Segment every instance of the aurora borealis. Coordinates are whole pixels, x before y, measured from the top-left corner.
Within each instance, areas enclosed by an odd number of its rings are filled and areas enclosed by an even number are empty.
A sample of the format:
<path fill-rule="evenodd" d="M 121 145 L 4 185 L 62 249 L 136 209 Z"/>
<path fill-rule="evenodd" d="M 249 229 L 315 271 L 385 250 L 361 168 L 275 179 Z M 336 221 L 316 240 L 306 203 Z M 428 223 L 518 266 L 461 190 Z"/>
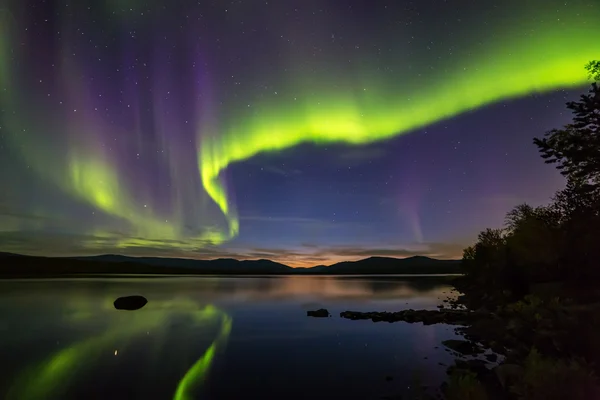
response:
<path fill-rule="evenodd" d="M 588 80 L 583 65 L 600 56 L 600 4 L 594 0 L 564 1 L 350 1 L 150 1 L 142 0 L 62 1 L 8 0 L 0 9 L 0 181 L 5 189 L 0 195 L 0 250 L 51 255 L 110 253 L 196 257 L 270 258 L 293 265 L 311 265 L 360 256 L 424 254 L 452 258 L 482 227 L 498 225 L 507 209 L 521 202 L 543 202 L 562 185 L 562 178 L 539 160 L 530 139 L 565 123 L 564 102 L 580 93 Z"/>

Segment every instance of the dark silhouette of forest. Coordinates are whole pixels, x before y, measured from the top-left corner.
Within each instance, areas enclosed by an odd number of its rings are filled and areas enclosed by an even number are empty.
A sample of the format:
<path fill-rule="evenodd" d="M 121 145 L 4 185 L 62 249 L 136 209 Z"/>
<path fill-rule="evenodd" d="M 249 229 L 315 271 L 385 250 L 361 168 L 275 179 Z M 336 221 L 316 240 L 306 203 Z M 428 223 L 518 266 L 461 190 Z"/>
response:
<path fill-rule="evenodd" d="M 588 92 L 566 106 L 573 113 L 572 122 L 561 128 L 549 131 L 544 137 L 533 139 L 543 161 L 556 167 L 566 179 L 566 187 L 555 194 L 548 205 L 539 207 L 522 204 L 507 213 L 505 227 L 481 231 L 475 244 L 465 249 L 462 262 L 464 276 L 456 280 L 456 287 L 465 294 L 458 299 L 460 303 L 487 316 L 464 330 L 466 337 L 505 356 L 504 361 L 494 371 L 494 376 L 467 368 L 455 368 L 445 392 L 448 399 L 599 399 L 600 349 L 600 288 L 598 284 L 600 276 L 600 129 L 600 61 L 593 61 L 586 66 L 593 82 Z"/>

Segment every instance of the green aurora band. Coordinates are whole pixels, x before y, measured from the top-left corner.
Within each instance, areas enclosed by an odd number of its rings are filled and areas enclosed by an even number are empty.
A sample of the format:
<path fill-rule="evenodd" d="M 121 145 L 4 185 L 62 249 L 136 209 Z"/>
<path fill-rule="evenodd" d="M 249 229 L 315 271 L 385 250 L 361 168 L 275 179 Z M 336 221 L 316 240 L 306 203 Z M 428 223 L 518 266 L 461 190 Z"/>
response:
<path fill-rule="evenodd" d="M 428 87 L 407 93 L 394 85 L 387 89 L 375 88 L 367 84 L 362 90 L 332 91 L 325 90 L 322 94 L 311 94 L 285 102 L 265 104 L 255 114 L 237 119 L 238 123 L 218 135 L 208 136 L 199 131 L 199 169 L 205 190 L 217 204 L 229 222 L 230 236 L 238 233 L 239 221 L 226 189 L 218 177 L 232 163 L 244 161 L 260 153 L 279 151 L 304 143 L 324 144 L 339 143 L 358 145 L 382 141 L 503 100 L 518 98 L 534 93 L 542 93 L 564 88 L 576 88 L 589 81 L 583 66 L 600 55 L 600 50 L 597 39 L 600 35 L 600 24 L 570 25 L 565 30 L 558 29 L 541 31 L 536 35 L 515 35 L 514 41 L 467 63 L 468 67 L 432 73 Z"/>
<path fill-rule="evenodd" d="M 127 224 L 132 232 L 129 238 L 118 238 L 117 247 L 173 247 L 192 250 L 207 244 L 220 244 L 238 235 L 240 224 L 234 203 L 221 174 L 231 165 L 247 160 L 260 153 L 281 151 L 303 143 L 362 145 L 389 139 L 500 101 L 561 89 L 581 87 L 588 81 L 583 65 L 600 56 L 600 9 L 580 6 L 575 3 L 561 12 L 560 24 L 550 12 L 529 7 L 520 15 L 512 15 L 503 31 L 491 26 L 488 32 L 478 32 L 470 43 L 462 43 L 459 57 L 438 61 L 409 74 L 399 53 L 386 73 L 380 72 L 383 65 L 369 60 L 346 67 L 333 68 L 325 62 L 307 65 L 300 54 L 291 54 L 285 69 L 274 72 L 270 83 L 279 88 L 277 96 L 258 97 L 250 93 L 234 100 L 229 99 L 217 110 L 199 110 L 196 116 L 196 160 L 202 187 L 225 217 L 227 229 L 205 222 L 204 231 L 190 238 L 181 229 L 191 218 L 182 211 L 183 199 L 196 199 L 202 194 L 191 185 L 183 184 L 171 193 L 177 207 L 166 217 L 150 207 L 141 209 L 139 193 L 133 193 L 124 174 L 111 162 L 110 153 L 102 151 L 102 130 L 109 126 L 91 117 L 73 120 L 64 130 L 68 133 L 66 165 L 48 168 L 53 160 L 46 154 L 50 135 L 34 135 L 28 132 L 44 132 L 45 124 L 6 114 L 4 123 L 12 141 L 28 165 L 71 196 Z M 29 104 L 15 78 L 20 51 L 13 37 L 16 23 L 9 12 L 0 10 L 0 106 L 14 110 L 27 109 Z M 69 83 L 69 78 L 81 73 L 77 65 L 61 65 L 61 76 L 73 98 L 85 104 L 85 89 Z M 88 245 L 100 247 L 112 240 L 111 227 L 93 227 Z M 183 183 L 190 172 L 177 165 L 177 153 L 173 150 L 169 157 L 169 172 Z M 20 230 L 22 226 L 8 224 L 2 230 Z M 31 220 L 27 228 L 35 228 L 44 222 Z M 106 3 L 109 8 L 117 4 L 112 0 Z M 151 193 L 142 193 L 143 199 L 151 197 Z M 82 145 L 81 136 L 88 138 Z"/>

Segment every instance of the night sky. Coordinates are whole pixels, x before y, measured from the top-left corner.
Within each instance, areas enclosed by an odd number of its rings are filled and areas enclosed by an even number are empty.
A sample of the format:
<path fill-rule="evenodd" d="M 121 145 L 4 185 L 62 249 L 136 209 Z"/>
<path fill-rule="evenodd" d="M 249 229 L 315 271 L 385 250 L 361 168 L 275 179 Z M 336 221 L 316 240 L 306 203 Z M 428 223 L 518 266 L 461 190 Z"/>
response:
<path fill-rule="evenodd" d="M 60 255 L 115 253 L 146 256 L 268 258 L 295 266 L 323 264 L 375 255 L 403 257 L 417 254 L 456 259 L 482 228 L 501 226 L 505 213 L 518 203 L 544 204 L 565 181 L 539 157 L 531 139 L 570 121 L 564 104 L 586 90 L 585 63 L 600 56 L 600 3 L 596 0 L 388 0 L 241 0 L 237 1 L 137 0 L 3 0 L 0 11 L 0 250 L 29 254 Z"/>

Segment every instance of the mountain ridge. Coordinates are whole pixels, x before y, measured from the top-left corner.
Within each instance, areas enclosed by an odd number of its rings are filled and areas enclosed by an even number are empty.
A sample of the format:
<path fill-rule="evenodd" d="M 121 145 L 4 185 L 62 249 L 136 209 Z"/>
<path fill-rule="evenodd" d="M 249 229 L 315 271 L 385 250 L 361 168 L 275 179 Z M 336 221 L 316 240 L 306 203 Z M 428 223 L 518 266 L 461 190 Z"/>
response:
<path fill-rule="evenodd" d="M 248 260 L 240 260 L 229 258 L 206 260 L 160 257 L 136 257 L 114 254 L 72 257 L 54 257 L 32 256 L 0 252 L 0 260 L 5 260 L 0 267 L 0 276 L 36 274 L 56 275 L 69 274 L 155 274 L 192 275 L 215 274 L 266 275 L 306 275 L 401 274 L 451 274 L 460 273 L 460 260 L 441 260 L 424 256 L 414 256 L 405 258 L 379 257 L 375 256 L 355 261 L 343 261 L 328 266 L 323 265 L 301 268 L 295 268 L 268 259 Z"/>

